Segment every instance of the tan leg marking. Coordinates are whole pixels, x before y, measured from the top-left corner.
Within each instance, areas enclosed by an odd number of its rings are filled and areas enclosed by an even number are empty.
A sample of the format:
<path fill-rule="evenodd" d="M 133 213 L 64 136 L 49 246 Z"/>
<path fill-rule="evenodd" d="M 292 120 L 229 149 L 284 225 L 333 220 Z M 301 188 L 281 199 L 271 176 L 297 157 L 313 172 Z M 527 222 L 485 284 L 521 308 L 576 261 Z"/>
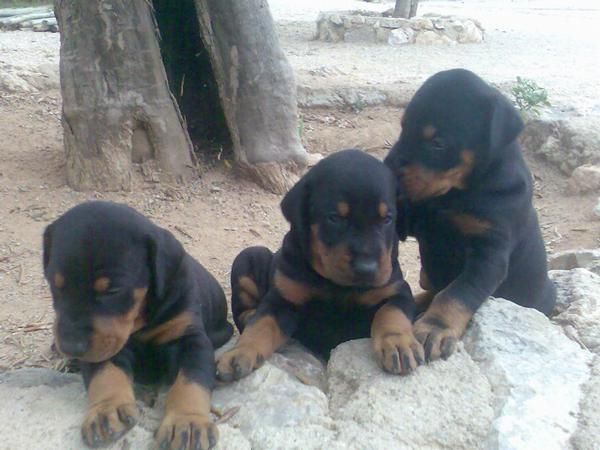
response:
<path fill-rule="evenodd" d="M 88 410 L 82 426 L 82 436 L 87 445 L 94 447 L 106 445 L 117 440 L 136 424 L 139 416 L 139 411 L 136 404 L 131 380 L 125 372 L 108 361 L 92 378 L 88 387 Z"/>
<path fill-rule="evenodd" d="M 160 448 L 166 448 L 170 450 L 189 449 L 198 449 L 207 450 L 214 447 L 218 439 L 218 429 L 210 418 L 210 402 L 211 396 L 209 391 L 200 385 L 188 379 L 183 373 L 179 372 L 178 376 L 169 391 L 167 397 L 164 417 L 156 433 L 156 440 Z"/>
<path fill-rule="evenodd" d="M 250 277 L 246 276 L 241 276 L 238 281 L 239 288 L 247 293 L 254 298 L 259 298 L 259 291 L 257 286 L 255 282 Z"/>
<path fill-rule="evenodd" d="M 250 373 L 257 368 L 288 340 L 279 327 L 274 317 L 268 315 L 260 318 L 245 327 L 235 347 L 221 355 L 217 362 L 217 374 L 218 378 L 224 381 L 230 381 L 242 378 Z"/>
<path fill-rule="evenodd" d="M 312 290 L 306 285 L 297 281 L 293 280 L 285 275 L 277 269 L 274 276 L 274 286 L 283 298 L 292 303 L 299 306 L 311 300 L 314 294 Z"/>
<path fill-rule="evenodd" d="M 383 369 L 391 373 L 398 374 L 405 374 L 413 370 L 424 361 L 423 350 L 422 346 L 416 339 L 412 332 L 412 323 L 400 309 L 390 304 L 385 304 L 376 313 L 371 326 L 371 330 L 372 346 L 377 358 L 378 362 Z"/>
<path fill-rule="evenodd" d="M 443 290 L 435 296 L 430 306 L 425 313 L 415 324 L 413 330 L 416 337 L 424 346 L 426 358 L 430 361 L 440 358 L 446 359 L 455 351 L 458 341 L 462 336 L 472 316 L 472 312 L 456 299 L 448 299 L 443 296 Z"/>

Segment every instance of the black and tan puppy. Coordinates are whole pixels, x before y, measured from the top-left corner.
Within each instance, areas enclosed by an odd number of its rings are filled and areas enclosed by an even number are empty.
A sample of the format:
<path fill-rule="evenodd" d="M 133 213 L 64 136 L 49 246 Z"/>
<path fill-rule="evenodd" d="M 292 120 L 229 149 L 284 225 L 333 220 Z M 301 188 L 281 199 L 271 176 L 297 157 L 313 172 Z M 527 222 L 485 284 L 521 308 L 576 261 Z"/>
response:
<path fill-rule="evenodd" d="M 438 73 L 427 80 L 414 96 L 405 111 L 400 138 L 384 161 L 394 171 L 407 198 L 399 204 L 405 208 L 399 234 L 406 233 L 417 237 L 422 262 L 421 285 L 427 292 L 418 300 L 433 301 L 423 316 L 415 323 L 414 333 L 424 345 L 426 356 L 429 360 L 447 356 L 453 352 L 471 317 L 489 295 L 502 297 L 549 314 L 555 304 L 555 288 L 547 276 L 546 255 L 536 213 L 532 205 L 532 177 L 523 159 L 517 138 L 523 128 L 523 123 L 518 113 L 506 98 L 473 73 L 466 70 L 457 69 Z"/>
<path fill-rule="evenodd" d="M 404 280 L 397 259 L 398 240 L 395 229 L 396 206 L 394 178 L 390 171 L 377 159 L 357 150 L 345 150 L 327 157 L 310 170 L 284 197 L 280 208 L 292 227 L 284 238 L 282 248 L 274 254 L 264 247 L 252 247 L 241 252 L 234 261 L 231 274 L 232 290 L 232 308 L 235 321 L 242 334 L 236 346 L 221 356 L 217 363 L 218 377 L 227 381 L 243 377 L 259 366 L 292 336 L 321 356 L 328 357 L 330 350 L 340 343 L 352 339 L 371 336 L 377 359 L 384 369 L 393 373 L 407 373 L 423 361 L 422 348 L 412 334 L 412 322 L 415 305 L 410 289 Z"/>
<path fill-rule="evenodd" d="M 227 305 L 223 291 L 215 279 L 187 253 L 171 233 L 155 225 L 128 206 L 106 202 L 90 202 L 74 207 L 47 227 L 44 234 L 44 270 L 51 289 L 56 317 L 54 330 L 56 347 L 64 356 L 80 359 L 90 406 L 82 427 L 83 440 L 91 447 L 106 445 L 118 439 L 137 423 L 138 414 L 132 386 L 132 378 L 144 382 L 164 382 L 172 384 L 168 393 L 164 417 L 155 437 L 161 449 L 207 449 L 213 447 L 217 439 L 217 429 L 210 419 L 210 395 L 214 380 L 215 368 L 213 348 L 221 345 L 231 337 L 233 327 L 226 321 Z"/>

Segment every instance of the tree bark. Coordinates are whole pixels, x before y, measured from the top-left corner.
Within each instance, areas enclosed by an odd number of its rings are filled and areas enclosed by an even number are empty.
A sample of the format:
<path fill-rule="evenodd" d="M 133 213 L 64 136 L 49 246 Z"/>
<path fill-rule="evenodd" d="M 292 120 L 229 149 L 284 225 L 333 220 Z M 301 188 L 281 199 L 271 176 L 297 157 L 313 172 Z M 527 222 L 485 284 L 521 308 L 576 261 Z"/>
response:
<path fill-rule="evenodd" d="M 395 6 L 393 14 L 393 17 L 406 18 L 411 18 L 415 16 L 417 11 L 418 3 L 419 0 L 396 0 Z"/>
<path fill-rule="evenodd" d="M 213 69 L 219 88 L 219 92 L 232 140 L 236 162 L 244 175 L 251 178 L 268 190 L 283 194 L 297 179 L 294 172 L 297 167 L 306 165 L 307 154 L 301 144 L 298 129 L 299 123 L 296 98 L 296 86 L 292 69 L 279 45 L 267 0 L 195 0 L 202 36 L 210 55 Z"/>
<path fill-rule="evenodd" d="M 146 0 L 115 0 L 107 1 L 55 0 L 55 9 L 61 32 L 60 68 L 63 103 L 62 117 L 67 165 L 68 184 L 76 190 L 130 190 L 132 186 L 132 163 L 155 160 L 161 172 L 161 180 L 186 181 L 193 173 L 192 146 L 177 105 L 170 92 L 162 61 L 150 3 Z"/>

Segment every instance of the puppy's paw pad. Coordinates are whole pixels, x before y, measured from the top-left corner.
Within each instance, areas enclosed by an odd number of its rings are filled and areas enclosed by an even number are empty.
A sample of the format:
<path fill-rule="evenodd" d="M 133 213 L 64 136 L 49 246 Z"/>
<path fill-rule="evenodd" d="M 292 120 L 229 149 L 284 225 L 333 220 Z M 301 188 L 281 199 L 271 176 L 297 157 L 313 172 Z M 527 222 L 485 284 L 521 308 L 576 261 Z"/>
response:
<path fill-rule="evenodd" d="M 255 349 L 248 347 L 237 347 L 221 355 L 217 362 L 217 378 L 223 381 L 231 381 L 241 379 L 249 374 L 264 363 L 264 359 L 262 355 L 258 353 Z"/>
<path fill-rule="evenodd" d="M 216 445 L 218 438 L 218 430 L 215 424 L 206 416 L 202 414 L 172 414 L 166 415 L 156 433 L 155 438 L 160 450 L 207 450 L 211 449 Z"/>
<path fill-rule="evenodd" d="M 421 319 L 415 323 L 413 330 L 414 334 L 419 342 L 423 345 L 426 361 L 432 361 L 441 358 L 446 359 L 455 352 L 459 340 L 458 333 L 452 327 L 441 324 L 440 325 L 429 323 L 425 320 Z"/>
<path fill-rule="evenodd" d="M 379 365 L 387 372 L 395 374 L 406 374 L 411 372 L 424 362 L 424 355 L 423 348 L 412 333 L 388 333 L 374 341 L 374 346 Z"/>
<path fill-rule="evenodd" d="M 106 401 L 92 406 L 88 411 L 81 428 L 83 441 L 90 447 L 102 447 L 114 442 L 120 438 L 136 424 L 139 418 L 139 410 L 135 402 Z"/>

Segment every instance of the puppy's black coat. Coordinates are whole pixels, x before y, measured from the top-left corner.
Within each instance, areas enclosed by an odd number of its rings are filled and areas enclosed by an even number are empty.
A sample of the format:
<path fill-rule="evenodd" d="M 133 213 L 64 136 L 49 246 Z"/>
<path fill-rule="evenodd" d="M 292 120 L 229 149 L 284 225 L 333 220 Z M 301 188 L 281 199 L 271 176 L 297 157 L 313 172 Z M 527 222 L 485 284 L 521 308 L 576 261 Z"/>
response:
<path fill-rule="evenodd" d="M 395 229 L 396 207 L 396 190 L 393 175 L 380 161 L 358 150 L 345 150 L 327 157 L 310 170 L 287 194 L 281 204 L 283 214 L 290 224 L 290 231 L 285 235 L 281 249 L 274 254 L 264 247 L 251 247 L 241 252 L 234 261 L 231 273 L 233 317 L 242 334 L 236 347 L 222 356 L 218 363 L 218 375 L 225 380 L 240 378 L 258 366 L 292 336 L 310 349 L 326 358 L 333 347 L 347 340 L 372 336 L 374 348 L 382 366 L 391 372 L 406 373 L 422 361 L 422 349 L 412 335 L 411 324 L 414 312 L 414 303 L 410 289 L 403 278 L 397 258 L 398 239 Z"/>
<path fill-rule="evenodd" d="M 421 285 L 434 300 L 425 314 L 415 325 L 415 334 L 425 346 L 426 356 L 431 359 L 450 354 L 472 315 L 489 295 L 504 297 L 524 306 L 538 309 L 548 315 L 555 304 L 555 288 L 547 276 L 546 255 L 536 213 L 532 205 L 532 177 L 522 156 L 517 138 L 524 126 L 519 114 L 506 98 L 476 75 L 466 70 L 456 69 L 438 73 L 427 80 L 410 101 L 403 118 L 400 138 L 384 161 L 397 176 L 404 197 L 399 204 L 403 219 L 398 224 L 400 234 L 415 236 L 418 240 L 422 264 Z"/>
<path fill-rule="evenodd" d="M 216 427 L 209 421 L 210 392 L 214 383 L 214 348 L 226 342 L 232 334 L 233 328 L 227 321 L 227 305 L 223 291 L 212 275 L 186 252 L 170 232 L 155 225 L 136 211 L 124 205 L 106 202 L 95 201 L 75 206 L 47 227 L 44 234 L 44 270 L 51 289 L 56 317 L 54 332 L 56 348 L 64 355 L 81 360 L 82 371 L 89 398 L 89 411 L 82 428 L 83 439 L 89 446 L 102 446 L 116 440 L 134 425 L 138 414 L 131 385 L 131 378 L 144 382 L 161 382 L 173 384 L 169 392 L 165 417 L 157 433 L 162 448 L 211 448 L 216 440 Z"/>

